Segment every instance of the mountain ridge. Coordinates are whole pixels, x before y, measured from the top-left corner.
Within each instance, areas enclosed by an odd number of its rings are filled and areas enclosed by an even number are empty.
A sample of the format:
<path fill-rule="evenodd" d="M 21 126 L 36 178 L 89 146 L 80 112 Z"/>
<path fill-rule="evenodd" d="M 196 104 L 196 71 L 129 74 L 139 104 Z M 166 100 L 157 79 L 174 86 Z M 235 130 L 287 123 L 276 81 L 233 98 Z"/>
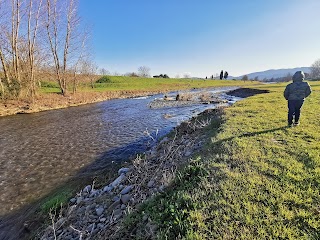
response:
<path fill-rule="evenodd" d="M 233 79 L 242 79 L 243 76 L 247 75 L 249 79 L 253 79 L 257 77 L 261 81 L 265 79 L 280 78 L 285 77 L 289 74 L 292 75 L 297 71 L 302 71 L 306 73 L 310 73 L 310 67 L 297 67 L 293 68 L 289 68 L 275 69 L 270 69 L 263 71 L 256 72 L 250 73 L 235 77 L 231 76 L 228 78 Z"/>

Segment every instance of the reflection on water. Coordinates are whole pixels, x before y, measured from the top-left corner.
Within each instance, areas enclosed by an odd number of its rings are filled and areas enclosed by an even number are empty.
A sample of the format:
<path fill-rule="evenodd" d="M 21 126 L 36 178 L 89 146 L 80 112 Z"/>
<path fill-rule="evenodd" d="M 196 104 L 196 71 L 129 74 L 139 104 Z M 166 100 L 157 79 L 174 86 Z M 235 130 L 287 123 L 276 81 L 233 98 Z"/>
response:
<path fill-rule="evenodd" d="M 71 108 L 24 115 L 19 115 L 0 118 L 0 184 L 1 188 L 0 199 L 0 215 L 3 215 L 45 195 L 60 184 L 74 176 L 81 177 L 81 174 L 90 174 L 96 170 L 106 167 L 112 161 L 121 161 L 138 152 L 144 151 L 150 139 L 145 133 L 146 129 L 150 134 L 154 134 L 158 130 L 158 136 L 162 136 L 167 133 L 180 122 L 208 108 L 212 109 L 213 105 L 199 105 L 160 109 L 151 109 L 147 106 L 153 99 L 161 96 L 154 96 L 129 99 L 113 100 Z M 166 114 L 170 114 L 170 118 L 164 118 Z"/>

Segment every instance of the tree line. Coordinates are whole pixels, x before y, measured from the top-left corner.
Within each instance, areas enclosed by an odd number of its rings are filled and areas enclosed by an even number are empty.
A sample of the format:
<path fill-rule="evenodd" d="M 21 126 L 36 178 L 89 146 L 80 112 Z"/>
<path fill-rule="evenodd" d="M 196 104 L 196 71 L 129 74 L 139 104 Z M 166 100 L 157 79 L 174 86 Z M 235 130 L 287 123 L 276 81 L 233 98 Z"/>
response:
<path fill-rule="evenodd" d="M 41 85 L 41 79 L 53 80 L 57 81 L 62 94 L 66 95 L 72 85 L 73 92 L 75 92 L 79 81 L 78 76 L 80 74 L 88 76 L 96 72 L 98 67 L 94 64 L 88 53 L 87 48 L 88 31 L 80 25 L 80 19 L 78 15 L 78 4 L 77 0 L 0 0 L 0 66 L 0 94 L 2 99 L 15 97 L 28 96 L 34 97 L 38 89 Z"/>

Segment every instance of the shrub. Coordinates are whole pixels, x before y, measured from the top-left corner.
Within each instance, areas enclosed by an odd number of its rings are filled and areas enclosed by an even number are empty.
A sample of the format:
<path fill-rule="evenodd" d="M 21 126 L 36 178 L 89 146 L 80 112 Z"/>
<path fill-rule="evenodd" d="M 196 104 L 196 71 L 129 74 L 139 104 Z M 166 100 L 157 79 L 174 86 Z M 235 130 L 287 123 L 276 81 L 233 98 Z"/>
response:
<path fill-rule="evenodd" d="M 112 82 L 110 78 L 108 76 L 104 76 L 102 77 L 95 82 L 97 83 L 108 83 Z"/>

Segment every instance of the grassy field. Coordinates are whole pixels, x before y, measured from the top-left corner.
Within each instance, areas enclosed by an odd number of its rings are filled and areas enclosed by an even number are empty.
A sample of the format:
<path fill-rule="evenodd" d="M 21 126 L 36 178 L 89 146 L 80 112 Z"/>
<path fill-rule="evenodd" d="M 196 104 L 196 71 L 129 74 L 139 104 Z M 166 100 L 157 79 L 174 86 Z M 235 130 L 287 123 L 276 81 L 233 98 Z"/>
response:
<path fill-rule="evenodd" d="M 137 214 L 126 219 L 129 228 L 142 222 L 141 217 L 146 215 L 159 227 L 155 237 L 159 239 L 320 239 L 320 121 L 320 81 L 311 82 L 313 93 L 305 102 L 302 110 L 301 125 L 293 128 L 287 128 L 287 104 L 283 96 L 284 84 L 265 85 L 254 88 L 269 89 L 270 93 L 257 95 L 241 101 L 226 110 L 219 123 L 215 122 L 208 128 L 210 139 L 201 154 L 194 157 L 190 164 L 182 170 L 168 191 L 145 204 Z M 142 239 L 144 236 L 135 236 Z"/>
<path fill-rule="evenodd" d="M 250 85 L 257 84 L 257 82 L 247 81 L 245 82 L 237 80 L 217 80 L 181 79 L 176 79 L 172 78 L 168 79 L 158 78 L 145 78 L 135 77 L 113 76 L 108 76 L 109 82 L 103 83 L 95 83 L 93 89 L 89 83 L 85 83 L 80 84 L 79 89 L 81 91 L 98 92 L 105 91 L 164 91 L 179 90 L 195 88 L 222 87 L 221 86 L 236 86 Z M 46 82 L 41 89 L 42 92 L 59 92 L 58 84 L 55 82 Z"/>

